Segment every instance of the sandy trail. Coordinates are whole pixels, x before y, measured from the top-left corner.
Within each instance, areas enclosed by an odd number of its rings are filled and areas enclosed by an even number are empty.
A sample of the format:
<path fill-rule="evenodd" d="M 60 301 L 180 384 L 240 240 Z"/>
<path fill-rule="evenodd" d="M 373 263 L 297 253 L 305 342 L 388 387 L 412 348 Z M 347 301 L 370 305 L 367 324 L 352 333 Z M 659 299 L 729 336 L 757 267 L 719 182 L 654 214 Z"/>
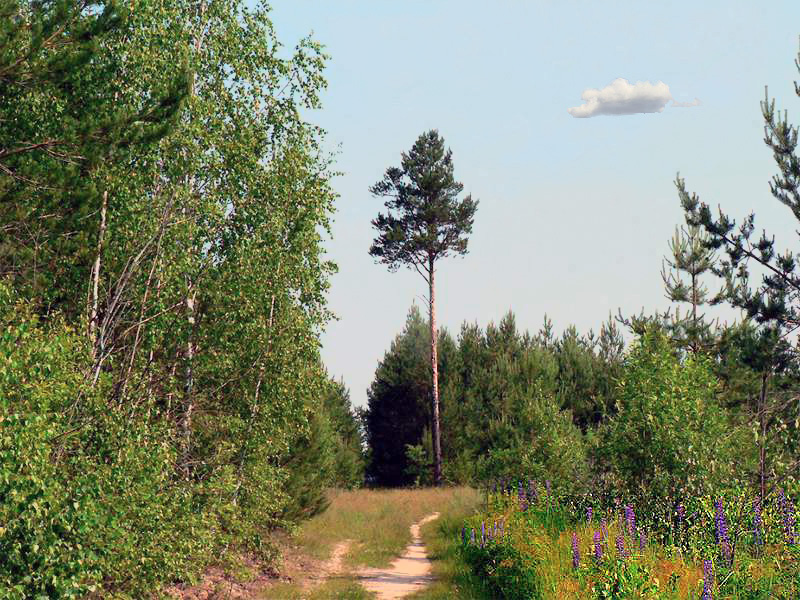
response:
<path fill-rule="evenodd" d="M 307 590 L 320 584 L 329 578 L 342 572 L 343 559 L 349 550 L 353 540 L 348 539 L 340 542 L 334 547 L 331 557 L 324 563 L 320 567 L 318 571 L 310 575 L 302 584 L 303 588 Z"/>
<path fill-rule="evenodd" d="M 439 517 L 438 512 L 424 518 L 410 527 L 412 541 L 407 547 L 404 554 L 392 563 L 388 569 L 367 569 L 360 571 L 359 576 L 362 584 L 366 590 L 377 594 L 378 600 L 392 600 L 402 598 L 419 590 L 428 585 L 432 581 L 431 570 L 431 564 L 427 556 L 425 547 L 420 538 L 420 530 L 421 526 Z"/>

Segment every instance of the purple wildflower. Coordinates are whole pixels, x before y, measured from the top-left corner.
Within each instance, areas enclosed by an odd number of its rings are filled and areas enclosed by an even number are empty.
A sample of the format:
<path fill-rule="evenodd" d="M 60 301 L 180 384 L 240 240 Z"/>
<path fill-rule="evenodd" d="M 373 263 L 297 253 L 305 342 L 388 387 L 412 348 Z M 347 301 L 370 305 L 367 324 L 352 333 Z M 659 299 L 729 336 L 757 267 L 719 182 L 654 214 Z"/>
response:
<path fill-rule="evenodd" d="M 603 553 L 603 533 L 600 531 L 596 531 L 593 535 L 594 547 L 595 559 L 598 561 L 602 559 Z"/>
<path fill-rule="evenodd" d="M 608 536 L 607 521 L 605 517 L 601 519 L 601 529 L 604 541 L 608 539 Z"/>
<path fill-rule="evenodd" d="M 679 504 L 676 509 L 678 519 L 677 523 L 678 533 L 682 530 L 685 519 L 685 507 L 681 504 Z"/>
<path fill-rule="evenodd" d="M 548 478 L 545 482 L 547 497 L 548 502 L 549 502 L 551 494 L 551 482 Z"/>
<path fill-rule="evenodd" d="M 590 523 L 591 523 L 593 515 L 593 509 L 590 505 L 587 509 L 586 513 L 587 517 L 587 522 Z"/>
<path fill-rule="evenodd" d="M 796 545 L 796 523 L 795 508 L 793 504 L 786 496 L 783 490 L 781 488 L 779 491 L 780 506 L 783 517 L 784 530 L 785 534 L 785 538 L 787 545 L 792 546 Z"/>
<path fill-rule="evenodd" d="M 718 545 L 725 541 L 730 547 L 730 541 L 728 533 L 728 528 L 725 516 L 722 499 L 720 497 L 715 504 L 715 538 Z"/>
<path fill-rule="evenodd" d="M 720 542 L 720 549 L 724 560 L 724 564 L 732 565 L 733 559 L 732 552 L 732 548 L 729 542 L 725 540 Z"/>
<path fill-rule="evenodd" d="M 627 555 L 624 542 L 624 536 L 618 535 L 615 539 L 616 548 L 618 553 L 620 557 L 625 558 Z"/>
<path fill-rule="evenodd" d="M 529 485 L 528 487 L 529 495 L 532 499 L 532 503 L 538 503 L 539 499 L 538 492 L 538 486 L 536 482 L 532 480 L 529 480 Z"/>
<path fill-rule="evenodd" d="M 462 544 L 466 545 L 467 540 L 466 527 L 464 526 L 462 526 L 461 537 Z"/>
<path fill-rule="evenodd" d="M 755 545 L 761 545 L 764 543 L 763 532 L 763 524 L 761 512 L 761 505 L 759 497 L 753 500 L 753 541 Z"/>
<path fill-rule="evenodd" d="M 713 568 L 711 560 L 703 560 L 703 592 L 701 600 L 713 600 L 713 595 L 712 591 L 713 585 Z"/>
<path fill-rule="evenodd" d="M 482 521 L 481 528 L 481 546 L 482 548 L 485 544 L 486 540 L 486 531 L 485 522 Z"/>
<path fill-rule="evenodd" d="M 476 538 L 475 531 L 474 527 L 471 531 L 470 541 L 471 545 L 475 545 L 476 543 Z"/>
<path fill-rule="evenodd" d="M 628 535 L 633 536 L 636 530 L 635 521 L 635 515 L 633 507 L 630 505 L 625 505 L 625 515 L 627 527 Z"/>
<path fill-rule="evenodd" d="M 639 536 L 639 547 L 640 551 L 644 550 L 647 543 L 647 539 L 646 534 L 642 531 L 640 531 Z"/>
<path fill-rule="evenodd" d="M 573 531 L 572 536 L 572 560 L 573 568 L 575 569 L 579 568 L 580 564 L 580 554 L 577 535 Z"/>

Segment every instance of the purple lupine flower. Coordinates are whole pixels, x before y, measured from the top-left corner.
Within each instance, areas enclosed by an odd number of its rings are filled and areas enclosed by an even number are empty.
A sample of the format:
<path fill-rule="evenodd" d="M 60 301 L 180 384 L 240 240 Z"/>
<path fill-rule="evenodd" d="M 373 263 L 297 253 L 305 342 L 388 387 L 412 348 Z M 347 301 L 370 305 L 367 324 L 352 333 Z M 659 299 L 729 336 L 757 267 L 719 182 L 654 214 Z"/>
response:
<path fill-rule="evenodd" d="M 545 481 L 545 484 L 547 496 L 548 503 L 549 502 L 551 494 L 551 482 L 549 479 Z"/>
<path fill-rule="evenodd" d="M 717 544 L 725 542 L 730 546 L 730 541 L 728 533 L 728 528 L 724 511 L 723 502 L 720 497 L 715 504 L 715 537 Z"/>
<path fill-rule="evenodd" d="M 780 502 L 780 507 L 783 519 L 785 538 L 786 544 L 793 547 L 796 543 L 796 518 L 794 505 L 786 496 L 783 490 L 779 489 L 778 493 Z"/>
<path fill-rule="evenodd" d="M 618 553 L 620 557 L 625 558 L 627 555 L 625 547 L 624 539 L 624 535 L 618 535 L 615 539 L 616 548 Z"/>
<path fill-rule="evenodd" d="M 467 541 L 466 527 L 464 526 L 462 526 L 461 537 L 462 545 L 465 545 Z"/>
<path fill-rule="evenodd" d="M 647 539 L 646 534 L 642 531 L 640 531 L 639 536 L 639 548 L 642 552 L 645 548 L 647 543 Z"/>
<path fill-rule="evenodd" d="M 724 540 L 720 542 L 720 548 L 724 562 L 723 563 L 731 567 L 733 562 L 732 549 L 731 545 L 728 541 Z"/>
<path fill-rule="evenodd" d="M 685 508 L 681 503 L 677 507 L 676 511 L 678 519 L 677 525 L 678 527 L 678 532 L 680 533 L 683 527 L 685 519 Z"/>
<path fill-rule="evenodd" d="M 711 560 L 703 560 L 703 592 L 701 600 L 713 600 L 713 566 Z"/>
<path fill-rule="evenodd" d="M 633 537 L 636 529 L 635 522 L 635 515 L 633 507 L 630 505 L 625 505 L 625 513 L 627 528 L 627 530 L 630 536 Z"/>
<path fill-rule="evenodd" d="M 476 543 L 476 538 L 475 529 L 473 528 L 471 528 L 471 532 L 470 541 L 471 545 L 475 545 Z"/>
<path fill-rule="evenodd" d="M 501 519 L 501 520 L 499 524 L 500 537 L 503 538 L 504 536 L 504 519 Z"/>
<path fill-rule="evenodd" d="M 486 531 L 485 522 L 482 521 L 481 528 L 481 547 L 484 547 L 486 540 Z"/>
<path fill-rule="evenodd" d="M 593 535 L 594 548 L 595 558 L 598 561 L 602 559 L 603 553 L 603 541 L 604 539 L 602 531 L 595 531 Z"/>
<path fill-rule="evenodd" d="M 590 523 L 591 523 L 593 515 L 593 509 L 590 505 L 587 509 L 586 513 L 587 517 L 587 522 Z"/>
<path fill-rule="evenodd" d="M 763 523 L 762 519 L 760 498 L 756 497 L 753 501 L 753 541 L 755 545 L 763 545 L 764 541 L 763 530 Z"/>
<path fill-rule="evenodd" d="M 605 517 L 601 519 L 601 529 L 603 537 L 604 540 L 608 540 L 608 536 L 607 521 Z"/>
<path fill-rule="evenodd" d="M 580 554 L 577 535 L 574 531 L 572 534 L 572 563 L 574 569 L 578 569 L 580 565 Z"/>
<path fill-rule="evenodd" d="M 532 479 L 528 479 L 528 497 L 530 503 L 538 503 L 538 495 L 536 483 Z"/>

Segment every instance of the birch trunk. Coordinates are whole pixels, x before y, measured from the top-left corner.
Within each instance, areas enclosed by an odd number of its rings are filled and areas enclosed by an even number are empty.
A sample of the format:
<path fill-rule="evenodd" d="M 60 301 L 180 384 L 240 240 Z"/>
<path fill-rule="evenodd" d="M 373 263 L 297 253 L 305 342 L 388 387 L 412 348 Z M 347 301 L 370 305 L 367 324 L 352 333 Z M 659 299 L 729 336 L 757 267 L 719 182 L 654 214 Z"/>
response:
<path fill-rule="evenodd" d="M 91 273 L 89 298 L 88 305 L 88 333 L 91 344 L 92 361 L 97 358 L 97 342 L 98 338 L 97 333 L 99 302 L 99 280 L 100 274 L 102 253 L 106 228 L 106 222 L 108 202 L 108 193 L 106 189 L 103 193 L 100 215 L 100 221 L 96 254 Z"/>

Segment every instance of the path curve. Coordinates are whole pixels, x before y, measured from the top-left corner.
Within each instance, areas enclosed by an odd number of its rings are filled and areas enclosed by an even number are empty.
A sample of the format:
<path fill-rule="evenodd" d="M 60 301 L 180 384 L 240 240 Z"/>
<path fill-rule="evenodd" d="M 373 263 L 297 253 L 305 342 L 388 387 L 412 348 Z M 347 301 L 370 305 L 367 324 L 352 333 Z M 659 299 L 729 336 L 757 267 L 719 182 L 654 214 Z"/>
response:
<path fill-rule="evenodd" d="M 360 571 L 359 576 L 363 587 L 368 591 L 376 593 L 378 600 L 393 600 L 405 597 L 427 586 L 434 578 L 430 575 L 431 564 L 420 536 L 420 530 L 421 526 L 438 518 L 440 513 L 436 512 L 424 518 L 410 527 L 412 541 L 406 548 L 404 554 L 393 562 L 389 568 L 383 569 L 367 569 Z"/>
<path fill-rule="evenodd" d="M 318 571 L 310 575 L 302 584 L 303 588 L 307 590 L 311 588 L 319 585 L 329 578 L 342 572 L 343 560 L 349 550 L 353 540 L 349 539 L 340 542 L 335 546 L 329 559 L 321 565 Z"/>

